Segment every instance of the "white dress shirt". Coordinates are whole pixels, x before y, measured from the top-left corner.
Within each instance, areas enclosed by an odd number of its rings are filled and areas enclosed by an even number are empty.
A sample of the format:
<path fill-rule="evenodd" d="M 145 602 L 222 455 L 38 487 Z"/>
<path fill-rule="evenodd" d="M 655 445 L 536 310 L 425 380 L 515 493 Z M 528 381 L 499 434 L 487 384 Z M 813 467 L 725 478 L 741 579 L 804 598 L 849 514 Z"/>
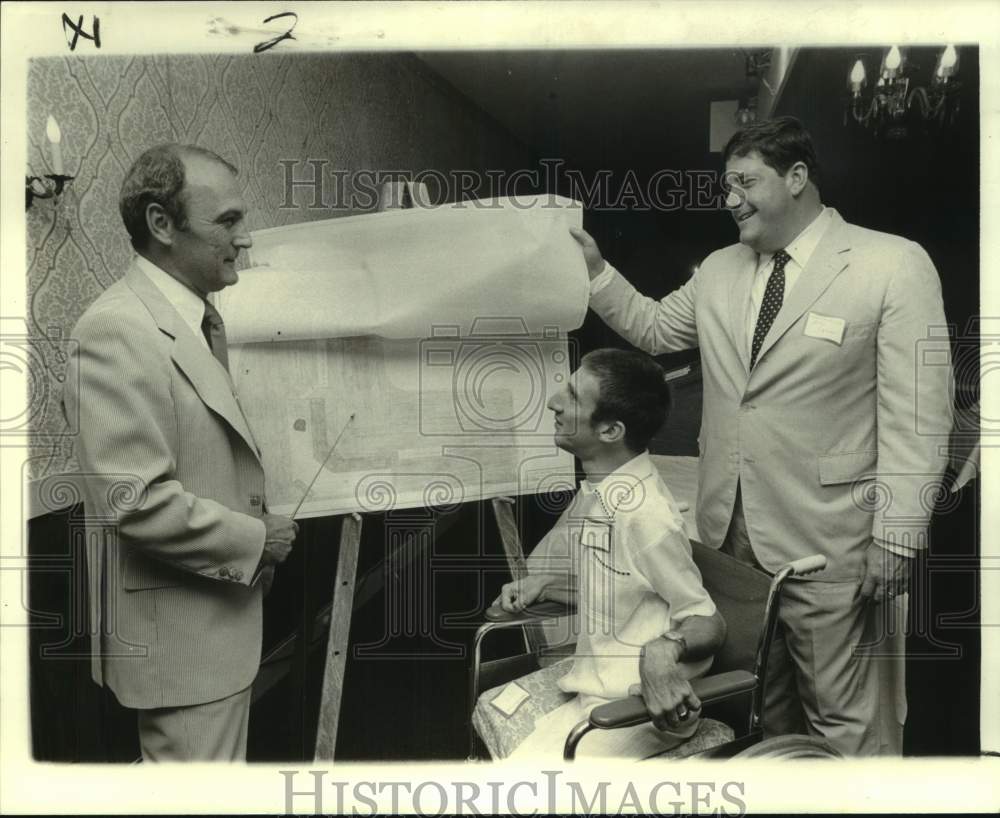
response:
<path fill-rule="evenodd" d="M 784 248 L 790 258 L 784 269 L 785 281 L 782 304 L 786 301 L 800 275 L 823 236 L 832 218 L 832 212 L 824 206 L 818 216 Z M 759 313 L 768 281 L 773 270 L 773 254 L 760 254 L 754 276 L 754 280 L 751 289 L 746 322 L 747 349 L 751 349 Z"/>
<path fill-rule="evenodd" d="M 165 271 L 139 254 L 136 258 L 136 265 L 154 284 L 187 324 L 203 347 L 212 352 L 202 330 L 205 308 L 205 302 L 199 295 Z"/>

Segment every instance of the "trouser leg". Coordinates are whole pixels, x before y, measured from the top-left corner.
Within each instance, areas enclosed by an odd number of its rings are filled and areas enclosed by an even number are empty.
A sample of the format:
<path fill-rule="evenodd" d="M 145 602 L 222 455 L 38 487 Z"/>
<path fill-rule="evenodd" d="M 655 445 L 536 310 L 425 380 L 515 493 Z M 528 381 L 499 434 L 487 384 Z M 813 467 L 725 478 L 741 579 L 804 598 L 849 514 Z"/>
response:
<path fill-rule="evenodd" d="M 803 711 L 799 698 L 794 665 L 785 640 L 786 636 L 784 627 L 779 623 L 774 634 L 768 659 L 762 718 L 765 737 L 806 732 Z M 721 550 L 741 562 L 767 574 L 753 553 L 743 513 L 741 494 L 738 488 L 732 520 Z"/>
<path fill-rule="evenodd" d="M 905 682 L 906 661 L 905 656 L 905 626 L 908 611 L 909 595 L 905 594 L 883 604 L 872 607 L 865 625 L 864 642 L 859 648 L 859 652 L 869 654 L 873 672 L 877 678 L 879 728 L 880 732 L 878 755 L 901 756 L 903 748 L 903 733 L 907 715 L 907 704 Z"/>
<path fill-rule="evenodd" d="M 765 736 L 801 731 L 824 738 L 846 756 L 900 755 L 906 711 L 905 684 L 905 641 L 906 597 L 881 605 L 867 605 L 856 596 L 861 581 L 835 582 L 792 579 L 785 583 L 779 614 L 779 621 L 769 660 L 763 717 Z M 764 570 L 753 553 L 738 489 L 732 522 L 721 550 L 760 570 Z"/>
<path fill-rule="evenodd" d="M 138 710 L 139 737 L 144 761 L 245 761 L 246 755 L 247 733 L 251 686 L 244 690 L 220 700 L 196 705 Z"/>
<path fill-rule="evenodd" d="M 864 648 L 864 635 L 871 632 L 871 618 L 880 606 L 868 605 L 857 596 L 860 582 L 792 581 L 786 583 L 779 616 L 788 634 L 787 643 L 797 669 L 798 689 L 810 734 L 824 739 L 846 756 L 872 756 L 880 754 L 882 746 L 882 722 L 879 667 L 870 650 Z"/>

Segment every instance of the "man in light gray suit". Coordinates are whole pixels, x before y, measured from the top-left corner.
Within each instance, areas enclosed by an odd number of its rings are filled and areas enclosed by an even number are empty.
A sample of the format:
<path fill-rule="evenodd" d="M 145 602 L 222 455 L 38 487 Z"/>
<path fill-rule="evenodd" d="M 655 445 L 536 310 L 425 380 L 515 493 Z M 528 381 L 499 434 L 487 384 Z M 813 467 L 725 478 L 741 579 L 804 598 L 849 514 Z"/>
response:
<path fill-rule="evenodd" d="M 939 342 L 934 366 L 927 365 L 920 349 L 931 329 L 945 324 L 938 274 L 923 248 L 909 240 L 851 225 L 820 201 L 817 163 L 811 139 L 796 119 L 786 117 L 758 124 L 736 134 L 724 150 L 731 208 L 741 242 L 710 254 L 687 284 L 659 301 L 642 296 L 604 260 L 590 235 L 576 230 L 591 276 L 591 307 L 616 331 L 651 355 L 699 346 L 704 380 L 697 521 L 701 540 L 767 572 L 785 562 L 817 552 L 829 559 L 826 572 L 789 583 L 782 606 L 765 711 L 765 733 L 807 732 L 824 738 L 846 755 L 900 754 L 905 708 L 901 631 L 876 649 L 896 656 L 875 659 L 871 645 L 888 622 L 905 622 L 905 597 L 912 558 L 926 546 L 926 526 L 945 463 L 940 451 L 951 425 L 949 350 Z"/>
<path fill-rule="evenodd" d="M 80 384 L 63 395 L 67 411 L 81 421 L 76 453 L 83 477 L 88 529 L 88 558 L 93 678 L 111 688 L 122 705 L 137 709 L 140 742 L 144 760 L 245 760 L 250 692 L 260 661 L 262 597 L 277 565 L 286 559 L 298 528 L 291 519 L 265 513 L 264 478 L 259 451 L 240 407 L 228 371 L 224 325 L 206 296 L 238 281 L 234 260 L 251 243 L 235 168 L 209 150 L 170 143 L 146 150 L 127 173 L 120 196 L 120 212 L 138 255 L 122 279 L 107 289 L 85 312 L 72 333 L 77 342 L 66 384 Z"/>

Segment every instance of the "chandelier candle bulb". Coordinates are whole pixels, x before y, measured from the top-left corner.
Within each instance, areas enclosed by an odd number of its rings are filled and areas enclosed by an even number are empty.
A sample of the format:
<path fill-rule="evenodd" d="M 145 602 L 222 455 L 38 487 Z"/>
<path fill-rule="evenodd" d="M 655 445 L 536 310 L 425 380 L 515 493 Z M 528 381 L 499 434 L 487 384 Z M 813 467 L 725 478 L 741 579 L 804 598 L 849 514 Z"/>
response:
<path fill-rule="evenodd" d="M 849 77 L 849 82 L 851 89 L 855 96 L 859 95 L 866 79 L 866 73 L 863 61 L 859 57 L 855 62 L 851 70 Z"/>
<path fill-rule="evenodd" d="M 935 73 L 935 79 L 943 83 L 947 82 L 957 71 L 958 61 L 958 56 L 957 51 L 953 45 L 949 44 L 945 48 L 940 55 Z"/>
<path fill-rule="evenodd" d="M 895 78 L 902 64 L 902 55 L 899 47 L 894 45 L 890 48 L 885 57 L 883 67 L 883 74 L 885 78 L 890 80 Z"/>

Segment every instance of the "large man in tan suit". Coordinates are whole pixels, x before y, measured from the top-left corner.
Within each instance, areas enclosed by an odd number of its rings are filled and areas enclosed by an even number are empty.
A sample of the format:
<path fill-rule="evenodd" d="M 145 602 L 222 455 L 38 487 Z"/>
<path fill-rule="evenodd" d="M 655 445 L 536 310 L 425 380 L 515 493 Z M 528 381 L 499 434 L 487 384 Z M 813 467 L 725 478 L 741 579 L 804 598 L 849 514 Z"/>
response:
<path fill-rule="evenodd" d="M 697 524 L 702 540 L 768 572 L 809 553 L 825 554 L 829 568 L 815 577 L 788 583 L 765 718 L 767 733 L 808 732 L 825 738 L 846 755 L 900 753 L 905 706 L 901 657 L 874 659 L 865 644 L 890 620 L 903 618 L 910 560 L 926 545 L 926 525 L 945 462 L 940 452 L 950 427 L 949 355 L 947 341 L 928 341 L 929 332 L 945 324 L 938 276 L 925 251 L 912 241 L 851 225 L 820 202 L 813 142 L 797 120 L 788 117 L 753 126 L 732 138 L 724 153 L 731 190 L 728 203 L 739 230 L 740 242 L 710 254 L 687 284 L 657 302 L 641 295 L 603 259 L 593 239 L 577 230 L 592 279 L 591 307 L 617 332 L 651 354 L 699 346 L 704 380 Z M 935 345 L 935 357 L 925 356 L 922 346 Z"/>
<path fill-rule="evenodd" d="M 122 705 L 137 709 L 140 741 L 145 760 L 244 760 L 250 692 L 260 662 L 262 596 L 276 566 L 286 558 L 297 531 L 294 521 L 264 512 L 264 478 L 259 451 L 238 402 L 227 368 L 224 326 L 206 296 L 238 281 L 234 263 L 240 251 L 252 244 L 244 222 L 245 208 L 233 167 L 213 153 L 193 146 L 161 145 L 141 154 L 125 178 L 120 199 L 121 214 L 138 255 L 124 277 L 105 291 L 82 316 L 72 334 L 77 342 L 66 383 L 80 386 L 64 395 L 67 411 L 81 418 L 76 453 L 84 479 L 88 534 L 88 566 L 94 679 L 112 689 Z"/>

